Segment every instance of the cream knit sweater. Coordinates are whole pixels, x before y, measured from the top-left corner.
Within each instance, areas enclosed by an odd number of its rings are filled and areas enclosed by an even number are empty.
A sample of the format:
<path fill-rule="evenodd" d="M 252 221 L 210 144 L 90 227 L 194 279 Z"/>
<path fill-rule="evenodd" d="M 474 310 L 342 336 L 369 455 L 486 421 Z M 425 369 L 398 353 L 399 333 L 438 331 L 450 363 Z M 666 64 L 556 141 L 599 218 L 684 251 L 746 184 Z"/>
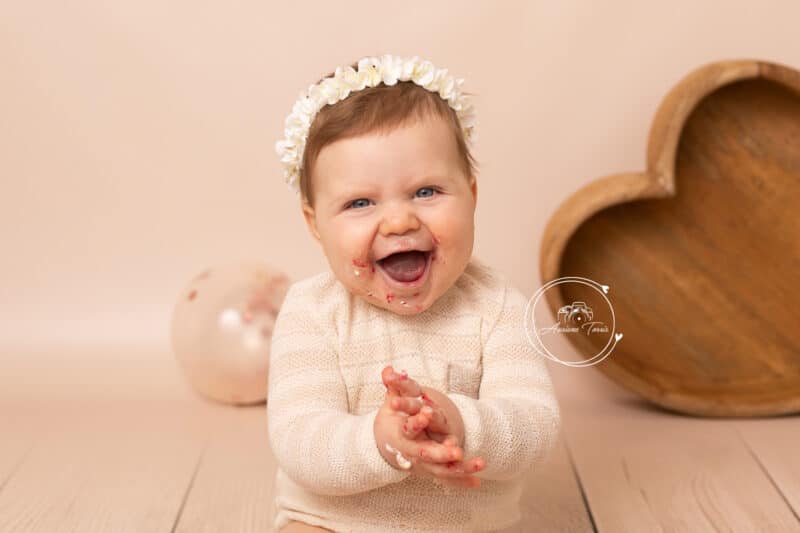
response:
<path fill-rule="evenodd" d="M 527 342 L 523 322 L 527 298 L 494 270 L 473 256 L 462 275 L 430 308 L 415 316 L 400 316 L 353 296 L 330 271 L 291 284 L 277 318 L 272 337 L 267 407 L 269 441 L 278 463 L 273 508 L 276 532 L 292 519 L 342 532 L 451 532 L 492 531 L 508 527 L 520 520 L 519 503 L 523 476 L 534 475 L 552 448 L 560 428 L 560 413 L 545 362 Z M 465 424 L 465 458 L 480 456 L 485 460 L 485 469 L 475 475 L 483 480 L 479 489 L 448 488 L 391 466 L 380 454 L 373 435 L 373 422 L 386 393 L 380 373 L 387 364 L 407 371 L 412 379 L 446 393 L 459 409 Z"/>

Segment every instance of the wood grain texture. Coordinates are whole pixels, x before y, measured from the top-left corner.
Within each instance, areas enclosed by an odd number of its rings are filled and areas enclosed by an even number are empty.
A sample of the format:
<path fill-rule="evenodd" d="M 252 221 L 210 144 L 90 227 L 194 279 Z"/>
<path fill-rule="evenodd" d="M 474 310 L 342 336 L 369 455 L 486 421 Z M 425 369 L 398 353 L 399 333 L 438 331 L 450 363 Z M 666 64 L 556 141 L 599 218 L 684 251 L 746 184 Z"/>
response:
<path fill-rule="evenodd" d="M 610 176 L 590 184 L 565 202 L 552 217 L 543 237 L 541 273 L 544 281 L 566 276 L 581 276 L 609 285 L 618 328 L 626 336 L 597 368 L 620 384 L 662 407 L 690 414 L 708 416 L 754 416 L 800 412 L 800 214 L 800 73 L 781 65 L 752 61 L 736 61 L 712 64 L 690 74 L 668 94 L 655 117 L 650 136 L 647 172 Z M 560 307 L 583 297 L 573 287 L 563 285 L 545 294 L 554 315 Z M 600 338 L 574 335 L 569 339 L 587 359 L 600 350 Z"/>
<path fill-rule="evenodd" d="M 798 453 L 798 443 L 800 443 L 800 417 L 794 416 L 782 416 L 769 419 L 767 424 L 759 420 L 739 420 L 734 426 L 754 457 L 788 504 L 792 509 L 795 516 L 800 523 L 800 453 Z"/>
<path fill-rule="evenodd" d="M 3 410 L 0 417 L 0 494 L 27 458 L 36 440 L 36 428 L 32 426 L 30 418 L 26 416 L 24 410 L 18 411 Z"/>
<path fill-rule="evenodd" d="M 520 501 L 522 519 L 516 527 L 506 529 L 503 533 L 526 533 L 532 531 L 567 531 L 575 533 L 589 533 L 593 531 L 590 515 L 582 499 L 581 492 L 573 468 L 566 443 L 562 436 L 549 460 L 537 471 L 531 472 L 524 486 Z"/>
<path fill-rule="evenodd" d="M 591 368 L 579 369 L 563 367 L 552 372 L 564 413 L 564 430 L 597 530 L 603 532 L 678 531 L 707 532 L 724 531 L 745 533 L 755 531 L 792 532 L 800 530 L 800 521 L 787 502 L 787 494 L 797 494 L 787 479 L 785 486 L 794 492 L 785 493 L 774 484 L 761 466 L 763 450 L 752 453 L 737 431 L 738 420 L 687 417 L 664 410 L 621 388 Z M 786 417 L 787 425 L 780 424 L 774 419 L 752 420 L 751 431 L 756 434 L 780 434 L 787 439 L 784 450 L 800 440 L 797 417 Z M 787 462 L 782 453 L 772 454 L 775 469 L 786 468 Z"/>
<path fill-rule="evenodd" d="M 5 367 L 0 379 L 0 420 L 15 420 L 18 426 L 3 435 L 2 441 L 19 434 L 21 426 L 33 445 L 0 489 L 0 532 L 123 531 L 170 531 L 174 526 L 214 420 L 215 406 L 199 401 L 168 371 L 169 367 L 151 357 L 126 357 L 119 353 L 88 357 L 85 351 L 75 352 L 62 348 L 46 353 L 27 354 Z"/>
<path fill-rule="evenodd" d="M 274 479 L 277 466 L 268 441 L 266 411 L 265 404 L 242 407 L 227 407 L 209 441 L 201 462 L 190 493 L 177 525 L 176 531 L 190 533 L 214 533 L 222 531 L 264 532 L 271 531 L 274 509 L 272 504 Z"/>

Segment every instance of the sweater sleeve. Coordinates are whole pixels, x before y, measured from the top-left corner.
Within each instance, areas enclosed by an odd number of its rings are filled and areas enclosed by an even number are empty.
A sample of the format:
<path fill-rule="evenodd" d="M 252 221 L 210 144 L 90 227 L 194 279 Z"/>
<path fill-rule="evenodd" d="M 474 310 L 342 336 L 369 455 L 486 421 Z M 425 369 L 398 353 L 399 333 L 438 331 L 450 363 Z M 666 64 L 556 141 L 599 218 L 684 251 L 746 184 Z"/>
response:
<path fill-rule="evenodd" d="M 557 441 L 561 424 L 560 411 L 544 358 L 536 352 L 527 339 L 524 324 L 527 299 L 521 292 L 506 283 L 501 311 L 487 338 L 483 353 L 482 378 L 477 399 L 458 393 L 446 394 L 459 409 L 464 422 L 465 432 L 464 450 L 466 459 L 479 456 L 485 460 L 485 470 L 474 474 L 482 479 L 507 480 L 516 477 L 544 461 Z"/>
<path fill-rule="evenodd" d="M 267 401 L 268 435 L 271 447 L 278 463 L 288 477 L 311 492 L 326 495 L 347 495 L 367 491 L 405 479 L 410 473 L 393 468 L 379 452 L 373 433 L 373 425 L 378 409 L 359 415 L 349 414 L 346 386 L 338 366 L 337 352 L 332 339 L 332 328 L 325 329 L 313 318 L 314 302 L 298 298 L 296 287 L 292 286 L 286 295 L 275 323 L 271 343 Z"/>

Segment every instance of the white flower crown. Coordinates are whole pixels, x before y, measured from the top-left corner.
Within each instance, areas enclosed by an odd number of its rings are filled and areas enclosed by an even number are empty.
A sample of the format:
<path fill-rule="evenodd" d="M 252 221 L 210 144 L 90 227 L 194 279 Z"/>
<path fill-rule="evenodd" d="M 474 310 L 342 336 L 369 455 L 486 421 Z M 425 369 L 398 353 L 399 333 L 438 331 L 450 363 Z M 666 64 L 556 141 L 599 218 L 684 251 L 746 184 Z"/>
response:
<path fill-rule="evenodd" d="M 299 98 L 285 122 L 285 138 L 276 143 L 275 148 L 284 166 L 284 175 L 286 183 L 293 192 L 299 192 L 299 178 L 308 131 L 318 111 L 325 105 L 332 105 L 346 98 L 353 92 L 376 86 L 382 83 L 390 87 L 400 81 L 410 81 L 432 92 L 436 92 L 456 111 L 466 142 L 474 141 L 475 112 L 468 96 L 462 93 L 460 88 L 465 80 L 453 78 L 446 69 L 437 69 L 430 61 L 422 60 L 416 56 L 405 58 L 387 54 L 380 57 L 364 57 L 357 62 L 357 71 L 350 67 L 337 67 L 333 76 L 323 79 L 320 83 L 310 85 L 305 93 L 301 92 Z"/>

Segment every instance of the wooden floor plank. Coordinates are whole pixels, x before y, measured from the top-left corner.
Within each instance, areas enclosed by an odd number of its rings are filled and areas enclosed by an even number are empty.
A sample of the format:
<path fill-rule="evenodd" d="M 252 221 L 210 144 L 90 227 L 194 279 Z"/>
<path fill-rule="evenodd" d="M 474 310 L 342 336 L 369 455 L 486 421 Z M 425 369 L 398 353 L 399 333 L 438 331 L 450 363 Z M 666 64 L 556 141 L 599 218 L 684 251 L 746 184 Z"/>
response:
<path fill-rule="evenodd" d="M 522 519 L 516 530 L 520 533 L 526 533 L 531 531 L 542 532 L 555 532 L 588 533 L 593 531 L 591 520 L 574 473 L 570 457 L 562 434 L 551 457 L 540 469 L 529 474 L 520 500 Z"/>
<path fill-rule="evenodd" d="M 0 494 L 27 458 L 36 440 L 36 431 L 31 425 L 28 417 L 16 410 L 0 410 Z"/>
<path fill-rule="evenodd" d="M 185 507 L 178 522 L 176 531 L 180 533 L 253 532 L 271 532 L 273 486 L 276 464 L 268 442 L 266 410 L 265 404 L 246 407 L 225 407 L 212 434 Z"/>
<path fill-rule="evenodd" d="M 141 360 L 111 353 L 108 360 L 27 359 L 25 364 L 0 377 L 0 417 L 24 419 L 35 431 L 36 438 L 30 451 L 0 492 L 0 531 L 48 532 L 171 531 L 208 435 L 208 420 L 213 407 L 193 396 L 172 377 L 165 378 L 163 361 Z"/>
<path fill-rule="evenodd" d="M 67 531 L 95 532 L 118 531 L 170 531 L 201 451 L 202 442 L 192 435 L 175 432 L 170 421 L 155 419 L 137 419 L 138 413 L 130 411 L 128 421 L 94 416 L 89 420 L 80 420 L 78 415 L 63 418 L 58 428 L 46 433 L 0 494 L 0 531 L 50 532 Z"/>
<path fill-rule="evenodd" d="M 735 426 L 741 436 L 754 456 L 793 511 L 796 518 L 800 523 L 800 416 L 783 416 L 761 419 L 748 419 L 735 422 Z"/>
<path fill-rule="evenodd" d="M 566 411 L 565 422 L 566 437 L 599 532 L 642 531 L 777 531 L 796 532 L 800 525 L 786 503 L 756 462 L 735 430 L 733 421 L 724 419 L 703 419 L 673 414 L 652 406 L 613 383 L 595 369 L 561 367 L 552 373 Z"/>

